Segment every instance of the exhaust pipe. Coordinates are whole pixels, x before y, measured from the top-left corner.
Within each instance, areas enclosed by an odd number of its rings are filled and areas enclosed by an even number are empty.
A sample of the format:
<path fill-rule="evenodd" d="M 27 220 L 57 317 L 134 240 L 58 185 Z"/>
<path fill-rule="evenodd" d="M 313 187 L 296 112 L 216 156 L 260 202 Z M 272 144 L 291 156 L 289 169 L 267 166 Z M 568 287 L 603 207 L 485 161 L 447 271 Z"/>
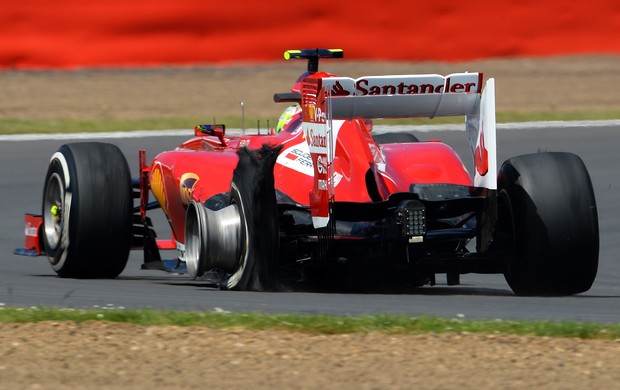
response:
<path fill-rule="evenodd" d="M 211 210 L 199 203 L 191 201 L 186 212 L 185 237 L 186 262 L 189 276 L 193 279 L 200 277 L 208 270 L 218 268 L 231 273 L 237 268 L 242 250 L 242 238 L 241 219 L 237 205 L 233 204 L 216 211 Z"/>

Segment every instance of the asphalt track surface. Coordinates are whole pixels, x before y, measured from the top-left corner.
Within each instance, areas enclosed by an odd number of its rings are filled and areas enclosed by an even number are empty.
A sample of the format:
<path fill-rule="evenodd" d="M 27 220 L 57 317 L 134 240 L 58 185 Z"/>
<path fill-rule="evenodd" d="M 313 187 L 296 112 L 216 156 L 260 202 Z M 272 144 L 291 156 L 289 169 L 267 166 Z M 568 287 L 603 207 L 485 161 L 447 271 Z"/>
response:
<path fill-rule="evenodd" d="M 181 310 L 317 314 L 377 314 L 381 313 L 418 316 L 423 315 L 473 319 L 513 319 L 568 320 L 607 323 L 620 323 L 620 266 L 617 255 L 620 250 L 620 152 L 620 125 L 616 123 L 589 127 L 570 125 L 560 128 L 514 128 L 498 131 L 498 159 L 500 163 L 511 156 L 540 151 L 569 151 L 581 156 L 590 172 L 598 205 L 601 246 L 599 272 L 593 288 L 586 293 L 568 297 L 518 297 L 513 295 L 502 275 L 462 275 L 460 286 L 447 286 L 442 275 L 438 275 L 438 285 L 400 294 L 347 294 L 324 292 L 289 292 L 267 293 L 221 291 L 183 276 L 140 270 L 141 253 L 132 253 L 128 265 L 119 278 L 112 280 L 78 280 L 57 278 L 44 257 L 26 257 L 13 255 L 13 250 L 23 244 L 23 213 L 39 212 L 44 178 L 50 156 L 66 140 L 2 141 L 0 145 L 0 305 L 21 307 L 120 308 L 149 308 Z M 127 156 L 133 175 L 137 174 L 137 151 L 142 148 L 147 150 L 147 161 L 160 152 L 174 147 L 188 137 L 168 136 L 144 138 L 114 138 L 104 140 L 118 145 Z M 463 131 L 433 131 L 416 133 L 421 140 L 439 139 L 451 145 L 461 155 L 471 172 L 470 151 Z M 155 222 L 163 231 L 158 232 L 161 238 L 167 235 L 163 218 L 157 211 Z"/>

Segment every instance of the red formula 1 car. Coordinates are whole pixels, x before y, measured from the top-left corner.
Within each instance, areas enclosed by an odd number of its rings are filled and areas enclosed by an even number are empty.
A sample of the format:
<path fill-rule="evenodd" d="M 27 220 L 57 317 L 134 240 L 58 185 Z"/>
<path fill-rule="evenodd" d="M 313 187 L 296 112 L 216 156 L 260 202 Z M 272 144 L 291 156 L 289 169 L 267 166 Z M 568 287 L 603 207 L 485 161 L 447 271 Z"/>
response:
<path fill-rule="evenodd" d="M 416 285 L 435 284 L 435 274 L 447 274 L 448 284 L 458 284 L 461 273 L 502 273 L 515 294 L 560 295 L 587 292 L 596 277 L 598 261 L 598 224 L 595 200 L 588 172 L 578 156 L 566 153 L 539 153 L 509 158 L 497 171 L 494 82 L 477 73 L 372 76 L 356 78 L 338 77 L 318 70 L 319 58 L 342 58 L 342 50 L 310 49 L 286 51 L 285 58 L 307 59 L 308 69 L 295 84 L 291 93 L 275 94 L 274 101 L 293 103 L 271 134 L 230 136 L 223 125 L 196 125 L 194 138 L 146 163 L 145 153 L 140 151 L 140 177 L 132 181 L 125 158 L 115 145 L 96 143 L 65 144 L 52 156 L 44 186 L 42 216 L 27 215 L 27 249 L 47 255 L 54 270 L 62 277 L 111 278 L 122 273 L 131 248 L 144 250 L 145 268 L 162 267 L 159 249 L 176 247 L 179 253 L 172 268 L 186 267 L 190 278 L 208 278 L 226 289 L 255 290 L 276 290 L 286 274 L 319 279 L 334 269 L 347 269 L 351 281 L 365 280 Z M 411 134 L 391 134 L 387 139 L 373 138 L 370 121 L 374 118 L 464 116 L 475 166 L 471 176 L 458 155 L 442 142 L 419 142 Z M 161 207 L 172 229 L 173 241 L 158 241 L 146 212 Z M 149 193 L 157 200 L 149 203 Z"/>

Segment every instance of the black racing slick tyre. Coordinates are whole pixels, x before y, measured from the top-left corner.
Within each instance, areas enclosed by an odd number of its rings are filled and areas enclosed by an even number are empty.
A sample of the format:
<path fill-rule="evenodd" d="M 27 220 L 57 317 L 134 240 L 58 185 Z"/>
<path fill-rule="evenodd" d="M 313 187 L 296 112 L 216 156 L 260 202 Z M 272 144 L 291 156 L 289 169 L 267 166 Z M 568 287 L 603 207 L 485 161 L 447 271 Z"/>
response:
<path fill-rule="evenodd" d="M 113 144 L 87 142 L 62 145 L 51 159 L 46 176 L 42 202 L 43 228 L 43 243 L 51 265 L 59 276 L 73 278 L 114 278 L 122 272 L 127 262 L 131 244 L 133 203 L 131 177 L 127 162 L 121 151 Z"/>
<path fill-rule="evenodd" d="M 574 154 L 566 153 L 547 152 L 512 157 L 501 166 L 498 178 L 498 195 L 499 209 L 506 211 L 500 214 L 500 226 L 511 226 L 514 253 L 504 277 L 516 295 L 572 295 L 590 290 L 597 273 L 599 248 L 599 238 L 597 209 L 590 177 L 582 160 Z"/>
<path fill-rule="evenodd" d="M 236 205 L 240 215 L 241 223 L 240 256 L 235 271 L 225 278 L 222 288 L 234 290 L 270 291 L 277 289 L 277 272 L 279 245 L 279 232 L 277 202 L 276 200 L 273 170 L 280 148 L 273 148 L 266 146 L 257 151 L 243 148 L 238 151 L 239 161 L 233 173 L 233 178 L 231 186 L 231 202 Z"/>

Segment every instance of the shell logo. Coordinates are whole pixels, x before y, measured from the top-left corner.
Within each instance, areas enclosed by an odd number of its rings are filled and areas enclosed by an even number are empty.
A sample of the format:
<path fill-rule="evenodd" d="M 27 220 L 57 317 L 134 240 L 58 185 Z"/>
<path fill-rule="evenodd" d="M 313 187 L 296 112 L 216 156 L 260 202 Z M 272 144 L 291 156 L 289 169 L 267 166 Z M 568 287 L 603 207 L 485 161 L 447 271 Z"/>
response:
<path fill-rule="evenodd" d="M 314 122 L 315 118 L 315 109 L 316 109 L 315 105 L 312 104 L 308 106 L 309 115 L 311 123 L 312 122 Z"/>
<path fill-rule="evenodd" d="M 189 204 L 192 199 L 194 188 L 196 184 L 199 179 L 199 176 L 193 173 L 189 172 L 182 175 L 180 179 L 180 194 L 182 203 L 186 206 Z"/>
<path fill-rule="evenodd" d="M 160 205 L 163 211 L 166 215 L 168 214 L 166 198 L 165 190 L 163 181 L 162 168 L 160 164 L 158 164 L 151 170 L 150 179 L 150 184 L 151 190 L 155 198 Z"/>

